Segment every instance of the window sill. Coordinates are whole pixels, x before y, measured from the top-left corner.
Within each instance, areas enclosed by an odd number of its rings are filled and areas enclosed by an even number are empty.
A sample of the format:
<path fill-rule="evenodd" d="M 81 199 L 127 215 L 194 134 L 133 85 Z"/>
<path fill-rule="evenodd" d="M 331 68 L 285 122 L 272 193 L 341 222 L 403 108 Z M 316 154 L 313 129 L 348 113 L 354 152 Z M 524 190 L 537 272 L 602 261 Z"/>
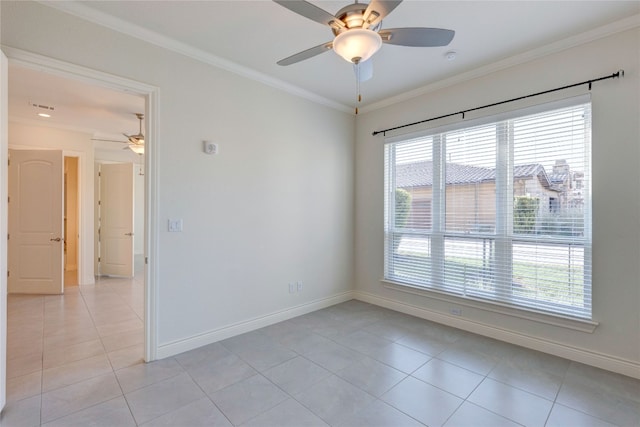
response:
<path fill-rule="evenodd" d="M 522 319 L 578 331 L 588 333 L 593 333 L 599 324 L 598 322 L 571 318 L 558 315 L 553 315 L 538 311 L 512 307 L 495 302 L 489 302 L 471 297 L 458 297 L 447 293 L 392 281 L 385 279 L 381 279 L 381 283 L 385 288 L 441 301 L 461 306 L 470 307 L 476 309 Z"/>

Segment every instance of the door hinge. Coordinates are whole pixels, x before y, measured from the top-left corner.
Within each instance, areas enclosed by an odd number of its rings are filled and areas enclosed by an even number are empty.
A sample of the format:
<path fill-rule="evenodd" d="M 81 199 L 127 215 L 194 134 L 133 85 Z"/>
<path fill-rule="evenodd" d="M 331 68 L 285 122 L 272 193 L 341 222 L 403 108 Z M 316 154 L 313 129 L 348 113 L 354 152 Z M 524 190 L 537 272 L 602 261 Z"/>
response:
<path fill-rule="evenodd" d="M 148 257 L 145 257 L 145 264 L 148 265 Z"/>
<path fill-rule="evenodd" d="M 11 239 L 10 238 L 10 234 L 8 232 L 7 236 L 7 240 Z"/>
<path fill-rule="evenodd" d="M 99 207 L 101 205 L 101 201 L 99 199 L 98 203 Z"/>
<path fill-rule="evenodd" d="M 98 262 L 102 261 L 101 260 L 100 256 L 99 258 L 98 256 Z"/>
<path fill-rule="evenodd" d="M 10 271 L 7 271 L 7 277 L 10 277 Z"/>

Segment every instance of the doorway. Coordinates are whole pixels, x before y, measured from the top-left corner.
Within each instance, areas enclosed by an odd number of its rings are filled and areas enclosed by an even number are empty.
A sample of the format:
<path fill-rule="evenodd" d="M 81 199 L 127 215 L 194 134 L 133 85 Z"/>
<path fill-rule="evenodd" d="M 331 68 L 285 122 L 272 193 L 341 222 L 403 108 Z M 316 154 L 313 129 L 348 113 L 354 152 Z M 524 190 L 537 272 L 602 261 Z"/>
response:
<path fill-rule="evenodd" d="M 37 70 L 70 80 L 74 80 L 99 87 L 142 97 L 144 101 L 146 148 L 144 156 L 144 168 L 146 172 L 144 179 L 144 217 L 142 234 L 144 249 L 142 271 L 144 286 L 144 360 L 150 361 L 155 359 L 155 324 L 155 270 L 150 262 L 156 252 L 156 237 L 148 232 L 154 229 L 156 210 L 156 202 L 153 196 L 156 183 L 156 175 L 153 159 L 153 145 L 155 133 L 158 89 L 155 87 L 87 69 L 70 64 L 65 64 L 32 54 L 12 49 L 8 52 L 9 64 L 15 64 L 32 71 Z M 71 276 L 75 276 L 80 284 L 87 284 L 87 278 L 94 278 L 93 257 L 93 218 L 92 211 L 93 197 L 88 197 L 86 190 L 86 176 L 93 178 L 93 157 L 81 152 L 76 161 L 71 160 L 65 165 L 66 173 L 66 182 L 69 193 L 73 193 L 73 178 L 74 172 L 77 184 L 75 196 L 65 200 L 67 225 L 66 230 L 67 238 L 78 241 L 75 246 L 67 244 L 65 255 L 65 265 Z M 7 177 L 6 164 L 0 166 L 3 176 Z M 15 117 L 14 111 L 9 104 L 10 116 Z M 2 95 L 6 103 L 7 92 Z M 77 212 L 75 220 L 70 217 Z M 75 202 L 77 209 L 72 208 Z M 12 75 L 9 69 L 10 81 Z M 73 147 L 69 151 L 78 149 Z M 93 190 L 93 182 L 90 185 Z"/>
<path fill-rule="evenodd" d="M 134 221 L 136 210 L 136 199 L 141 197 L 135 190 L 134 173 L 134 163 L 96 163 L 97 177 L 95 210 L 97 210 L 95 217 L 97 260 L 96 276 L 134 277 L 134 249 L 136 235 L 141 234 L 142 227 L 137 227 Z"/>
<path fill-rule="evenodd" d="M 79 237 L 78 216 L 79 205 L 78 204 L 78 157 L 73 157 L 65 156 L 64 161 L 64 183 L 63 187 L 64 197 L 63 225 L 64 243 L 64 274 L 63 281 L 65 289 L 69 287 L 78 286 L 78 241 Z"/>

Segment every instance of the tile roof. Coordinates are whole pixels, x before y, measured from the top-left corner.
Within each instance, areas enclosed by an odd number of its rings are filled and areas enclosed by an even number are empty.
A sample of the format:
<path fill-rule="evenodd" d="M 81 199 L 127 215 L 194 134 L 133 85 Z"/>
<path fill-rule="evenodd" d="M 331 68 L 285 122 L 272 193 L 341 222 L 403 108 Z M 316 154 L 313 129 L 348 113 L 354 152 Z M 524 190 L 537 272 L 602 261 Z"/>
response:
<path fill-rule="evenodd" d="M 431 161 L 418 162 L 402 164 L 396 166 L 396 187 L 404 188 L 407 187 L 432 186 L 432 172 L 433 166 Z M 495 168 L 489 168 L 458 164 L 454 163 L 447 163 L 446 168 L 446 184 L 466 184 L 479 183 L 489 181 L 495 181 L 496 175 Z M 527 164 L 514 166 L 514 178 L 522 178 L 538 176 L 541 181 L 542 185 L 548 188 L 551 186 L 551 182 L 543 166 L 539 164 Z"/>
<path fill-rule="evenodd" d="M 567 173 L 554 173 L 550 175 L 549 174 L 550 181 L 554 184 L 560 184 L 564 183 L 567 179 L 569 174 Z"/>

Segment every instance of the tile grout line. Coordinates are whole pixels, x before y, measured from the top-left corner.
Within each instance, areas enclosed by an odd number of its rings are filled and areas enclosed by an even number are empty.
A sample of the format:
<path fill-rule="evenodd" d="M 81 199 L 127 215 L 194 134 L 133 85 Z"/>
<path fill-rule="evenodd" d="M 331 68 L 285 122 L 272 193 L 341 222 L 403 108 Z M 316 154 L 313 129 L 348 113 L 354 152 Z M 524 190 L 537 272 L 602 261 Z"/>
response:
<path fill-rule="evenodd" d="M 225 413 L 218 406 L 206 392 L 201 386 L 196 379 L 191 376 L 186 367 L 184 367 L 175 357 L 173 358 L 176 362 L 183 370 L 188 376 L 195 385 L 202 391 L 204 395 L 225 418 L 232 426 L 234 425 Z M 181 408 L 186 406 L 189 404 L 185 404 Z M 162 416 L 167 414 L 163 414 Z M 160 417 L 156 417 L 155 419 Z"/>
<path fill-rule="evenodd" d="M 105 355 L 110 365 L 115 377 L 115 370 L 113 369 L 113 365 L 110 360 L 107 353 L 102 337 L 99 333 L 95 321 L 94 316 L 87 303 L 84 293 L 79 286 L 79 292 L 83 302 L 89 314 L 91 321 L 99 340 Z M 97 285 L 92 286 L 98 286 Z M 117 375 L 116 378 L 117 381 Z"/>
<path fill-rule="evenodd" d="M 92 323 L 94 329 L 97 331 L 93 317 L 86 302 L 86 300 L 79 285 L 78 287 L 78 293 L 87 312 Z M 54 421 L 74 414 L 90 408 L 105 402 L 99 402 L 95 404 L 88 407 L 66 414 L 54 419 L 47 421 L 49 423 Z M 59 387 L 55 389 L 49 390 L 46 392 L 51 392 L 59 389 L 77 384 L 88 379 L 96 378 L 107 374 L 98 375 L 78 381 L 74 383 Z M 44 393 L 43 389 L 40 394 L 41 398 L 41 414 L 40 425 L 42 425 L 42 400 Z M 42 376 L 42 388 L 44 388 L 44 367 L 43 365 Z M 44 360 L 44 341 L 43 343 L 43 362 Z M 64 346 L 66 348 L 70 345 L 65 343 Z M 62 294 L 62 298 L 64 298 L 66 294 Z M 80 360 L 86 360 L 86 358 Z M 64 364 L 59 366 L 64 366 Z"/>
<path fill-rule="evenodd" d="M 459 398 L 459 396 L 441 387 L 430 383 L 415 376 L 416 372 L 435 359 L 465 371 L 478 375 L 482 379 L 461 401 L 442 423 L 446 424 L 461 410 L 462 406 L 466 403 L 501 418 L 501 419 L 510 421 L 519 425 L 521 424 L 512 419 L 512 415 L 503 415 L 469 400 L 469 399 L 478 389 L 481 385 L 486 383 L 488 379 L 505 387 L 522 392 L 525 395 L 534 397 L 552 403 L 543 424 L 548 424 L 551 419 L 551 415 L 555 407 L 562 407 L 595 419 L 606 421 L 597 416 L 586 413 L 581 410 L 559 403 L 558 399 L 562 391 L 567 388 L 566 384 L 570 372 L 572 361 L 564 371 L 560 382 L 560 386 L 556 389 L 554 398 L 552 400 L 536 393 L 527 390 L 521 387 L 521 386 L 530 387 L 536 384 L 527 382 L 525 383 L 517 381 L 518 386 L 512 385 L 502 380 L 491 377 L 502 365 L 510 360 L 511 353 L 509 348 L 502 349 L 498 352 L 488 351 L 484 343 L 478 347 L 479 353 L 485 353 L 493 355 L 497 361 L 491 367 L 486 374 L 482 374 L 453 362 L 446 360 L 400 344 L 395 341 L 376 334 L 375 332 L 368 330 L 363 326 L 354 330 L 350 330 L 344 334 L 332 334 L 337 330 L 330 325 L 324 330 L 329 332 L 331 336 L 327 336 L 316 332 L 312 329 L 306 326 L 300 326 L 301 330 L 307 331 L 325 339 L 346 350 L 353 351 L 354 355 L 358 354 L 364 357 L 369 357 L 376 362 L 402 373 L 403 378 L 392 386 L 380 396 L 383 396 L 410 377 L 418 381 L 429 385 L 443 392 Z M 362 331 L 379 338 L 383 338 L 388 341 L 422 354 L 430 358 L 421 364 L 409 374 L 364 353 L 360 350 L 353 349 L 349 345 L 340 343 L 351 335 L 360 331 Z M 260 416 L 285 402 L 290 399 L 305 408 L 311 413 L 317 416 L 322 420 L 328 423 L 310 408 L 305 405 L 295 397 L 295 395 L 289 393 L 265 375 L 269 370 L 276 368 L 292 360 L 297 357 L 300 357 L 308 362 L 325 370 L 328 372 L 328 376 L 318 380 L 323 381 L 333 376 L 363 392 L 373 398 L 372 402 L 351 415 L 361 414 L 375 402 L 379 402 L 415 420 L 415 418 L 396 407 L 360 387 L 349 380 L 341 377 L 340 375 L 309 359 L 302 352 L 294 350 L 290 347 L 282 342 L 284 335 L 272 335 L 264 334 L 270 339 L 269 344 L 261 344 L 268 345 L 279 346 L 289 351 L 296 356 L 280 362 L 274 366 L 267 369 L 261 370 L 256 369 L 253 365 L 245 360 L 237 353 L 231 350 L 219 341 L 221 347 L 251 367 L 255 372 L 247 378 L 258 374 L 270 384 L 279 390 L 284 394 L 284 400 L 264 410 L 260 410 L 260 414 L 255 414 L 251 419 L 244 421 L 247 422 Z M 43 411 L 44 363 L 44 341 L 46 337 L 44 326 L 46 322 L 46 317 L 48 305 L 43 297 L 42 302 L 43 311 L 42 332 L 39 339 L 42 339 L 42 352 L 40 356 L 40 361 L 42 369 L 40 371 L 40 424 L 42 424 Z M 183 373 L 187 373 L 187 377 L 196 385 L 218 411 L 223 415 L 227 421 L 232 422 L 227 416 L 204 390 L 191 374 L 175 357 L 175 363 L 184 371 L 168 378 L 161 379 L 161 382 L 167 380 Z M 123 384 L 118 377 L 117 372 L 128 367 L 124 367 L 116 371 L 110 360 L 111 372 L 112 372 L 118 384 L 122 398 L 124 397 L 131 416 L 136 424 L 138 424 L 133 415 L 132 407 L 130 406 L 123 389 Z M 536 372 L 556 372 L 554 365 L 542 364 L 535 364 Z M 97 403 L 80 410 L 64 415 L 58 419 L 66 417 L 115 399 L 119 398 L 120 396 Z M 92 311 L 88 309 L 88 305 L 84 294 L 80 294 L 84 305 L 90 315 L 91 320 L 95 327 L 95 322 Z M 346 412 L 342 412 L 335 417 L 337 425 L 343 422 L 347 419 Z M 197 401 L 195 400 L 154 418 L 155 419 L 175 411 Z M 457 340 L 447 345 L 438 355 L 440 355 L 445 352 L 447 348 L 453 348 L 454 344 L 459 342 L 460 337 Z M 371 342 L 364 336 L 361 345 L 357 345 L 361 348 L 366 348 L 365 345 Z M 212 359 L 208 353 L 207 358 L 197 364 L 200 365 L 210 363 Z M 228 385 L 221 389 L 222 390 L 237 384 L 246 379 L 246 378 Z M 238 352 L 243 353 L 245 346 L 243 341 L 239 342 L 244 345 L 238 347 Z M 117 293 L 112 287 L 108 287 L 108 292 L 113 293 Z M 51 309 L 55 311 L 56 307 L 51 298 Z M 104 351 L 106 352 L 102 338 L 98 334 Z M 315 386 L 310 384 L 305 390 L 311 389 Z M 336 319 L 332 316 L 327 316 L 327 320 Z M 532 390 L 540 390 L 533 386 Z M 307 349 L 306 345 L 299 348 Z M 525 399 L 525 402 L 534 401 Z M 456 360 L 464 361 L 458 357 Z M 350 319 L 344 318 L 344 322 Z M 431 336 L 425 336 L 425 338 L 431 338 Z M 316 344 L 316 350 L 320 349 Z M 158 381 L 146 386 L 158 383 Z M 322 327 L 319 322 L 318 327 Z M 452 388 L 452 390 L 457 390 L 457 388 Z M 504 393 L 508 393 L 507 388 Z M 48 422 L 55 421 L 50 419 Z M 505 377 L 505 381 L 509 378 Z M 359 344 L 354 342 L 354 345 Z M 551 368 L 551 371 L 546 370 Z M 577 418 L 580 415 L 576 414 Z M 478 360 L 485 360 L 481 358 Z M 533 379 L 533 377 L 526 377 Z M 269 360 L 268 357 L 265 361 Z M 145 421 L 150 422 L 151 420 Z"/>
<path fill-rule="evenodd" d="M 326 380 L 332 376 L 344 381 L 354 387 L 373 398 L 372 402 L 367 407 L 371 406 L 374 402 L 379 401 L 388 405 L 385 401 L 358 386 L 347 379 L 343 378 L 335 372 L 334 372 L 306 357 L 304 354 L 285 346 L 285 347 L 298 355 L 297 357 L 301 357 L 311 363 L 329 372 L 328 376 L 317 381 L 313 384 L 307 387 L 305 391 L 309 389 L 314 385 Z M 348 350 L 350 350 L 362 355 L 399 372 L 404 375 L 404 378 L 397 383 L 390 387 L 388 391 L 392 389 L 411 375 L 406 373 L 375 359 L 376 358 L 371 357 L 359 350 L 354 349 L 339 342 L 334 339 L 334 336 L 327 336 L 317 332 L 312 329 L 302 325 L 302 328 L 308 329 L 310 332 L 327 339 L 337 345 Z M 325 419 L 319 414 L 318 414 L 302 402 L 298 400 L 295 396 L 289 393 L 278 385 L 265 376 L 262 372 L 258 371 L 258 372 L 275 386 L 281 390 L 296 402 L 304 407 L 319 418 L 328 424 L 331 425 L 329 421 Z M 369 334 L 389 341 L 389 345 L 395 343 L 394 341 L 379 336 L 374 333 L 369 331 L 362 327 L 349 332 L 347 336 L 359 331 L 363 331 Z M 288 359 L 273 367 L 268 369 L 273 369 L 293 359 Z M 271 408 L 264 411 L 252 418 L 253 419 L 274 408 Z M 235 354 L 243 360 L 240 355 L 225 347 L 230 351 Z M 405 413 L 391 405 L 389 406 L 403 413 Z M 277 341 L 279 344 L 284 346 L 278 339 Z M 408 414 L 404 414 L 413 419 L 415 419 Z M 352 365 L 348 365 L 346 368 Z M 303 392 L 302 390 L 298 394 Z M 246 360 L 245 362 L 249 364 Z"/>
<path fill-rule="evenodd" d="M 55 419 L 47 421 L 51 422 L 83 411 L 116 399 L 120 397 L 124 398 L 134 421 L 138 425 L 134 418 L 121 386 L 112 363 L 108 356 L 101 337 L 98 331 L 92 311 L 86 301 L 85 296 L 80 286 L 79 287 L 78 292 L 85 308 L 86 309 L 94 329 L 102 346 L 104 354 L 111 368 L 111 373 L 117 382 L 120 389 L 121 395 L 114 398 L 103 401 L 64 415 Z M 48 391 L 53 391 L 61 388 L 80 383 L 85 380 L 99 377 L 105 375 L 110 375 L 108 374 L 99 374 L 64 386 Z M 41 389 L 41 408 L 40 423 L 42 426 L 42 398 L 44 394 L 43 390 Z M 43 367 L 42 374 L 44 379 L 44 365 Z M 42 379 L 41 388 L 45 387 L 44 386 L 43 381 Z M 44 353 L 44 341 L 43 343 L 43 355 Z M 85 360 L 89 358 L 85 358 L 80 360 Z M 111 293 L 112 289 L 108 289 Z M 65 347 L 69 346 L 65 343 Z M 64 366 L 64 364 L 59 366 Z"/>

